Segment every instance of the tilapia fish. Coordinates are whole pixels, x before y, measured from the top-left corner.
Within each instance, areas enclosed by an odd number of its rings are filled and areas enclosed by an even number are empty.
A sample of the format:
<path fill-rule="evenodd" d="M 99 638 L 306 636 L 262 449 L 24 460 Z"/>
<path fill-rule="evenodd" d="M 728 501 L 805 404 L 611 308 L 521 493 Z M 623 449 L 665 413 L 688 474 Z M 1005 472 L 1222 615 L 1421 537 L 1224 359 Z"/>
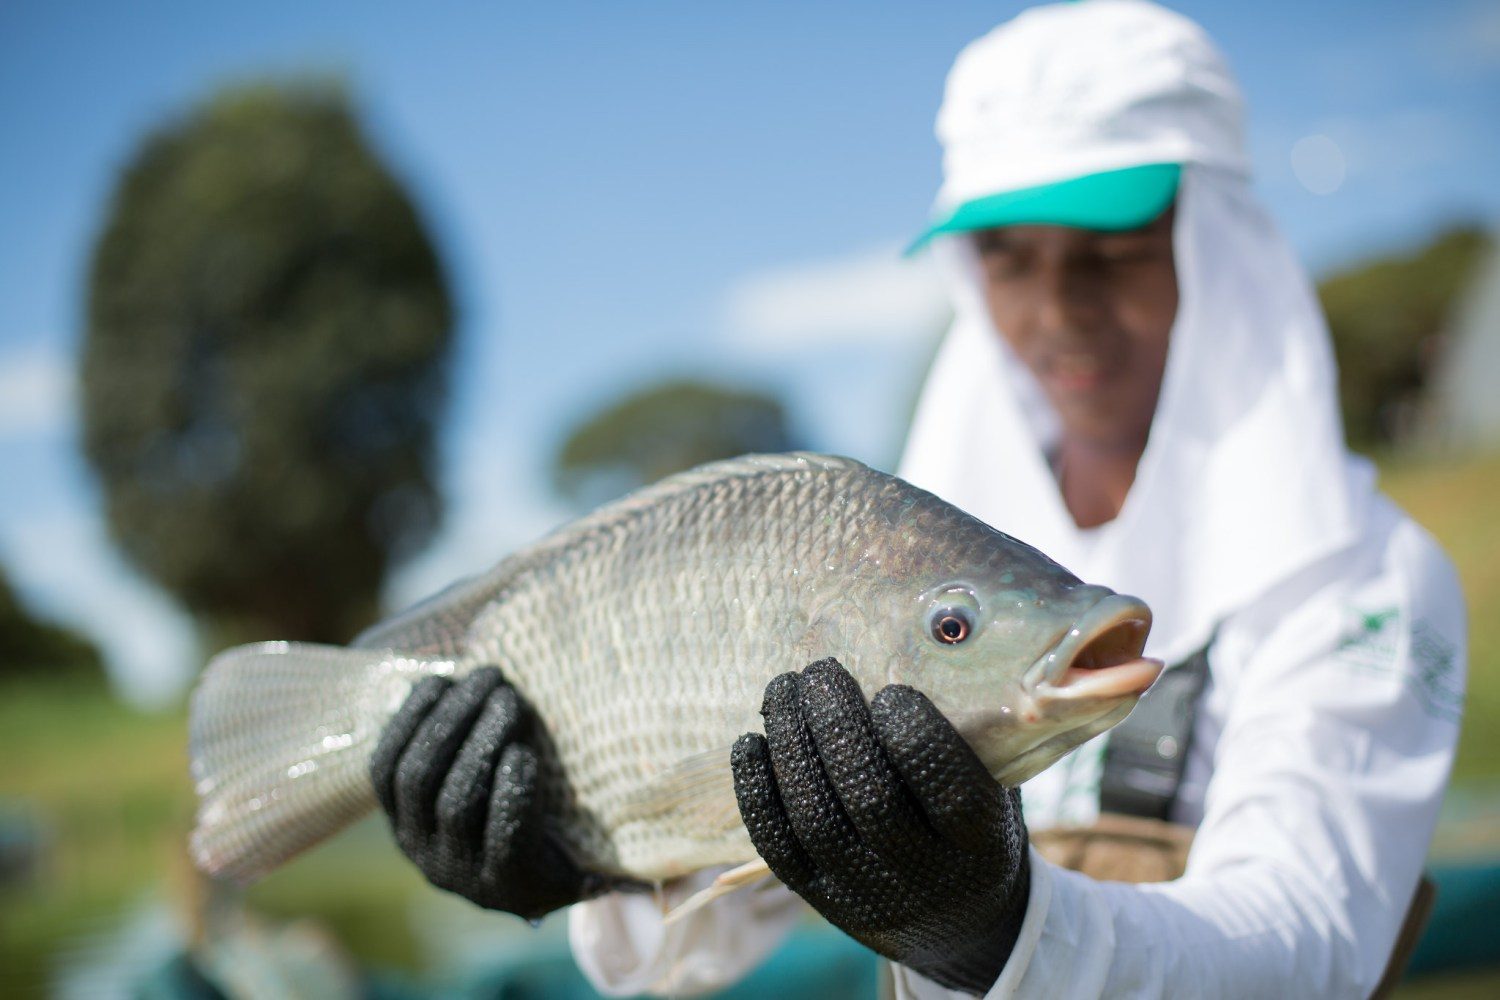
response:
<path fill-rule="evenodd" d="M 202 869 L 242 880 L 255 878 L 376 807 L 367 767 L 380 731 L 418 679 L 431 674 L 454 676 L 493 663 L 534 707 L 556 752 L 543 778 L 553 831 L 587 870 L 660 881 L 713 865 L 754 862 L 756 855 L 737 812 L 728 755 L 739 734 L 758 729 L 763 688 L 775 675 L 835 655 L 870 697 L 885 684 L 905 683 L 924 691 L 957 727 L 997 779 L 1014 786 L 1125 716 L 1161 668 L 1141 655 L 1151 615 L 1140 601 L 1083 583 L 1038 551 L 912 485 L 848 459 L 805 454 L 747 456 L 678 474 L 575 521 L 493 568 L 362 634 L 348 648 L 279 642 L 238 647 L 213 658 L 190 706 L 190 756 L 200 806 L 191 850 Z"/>

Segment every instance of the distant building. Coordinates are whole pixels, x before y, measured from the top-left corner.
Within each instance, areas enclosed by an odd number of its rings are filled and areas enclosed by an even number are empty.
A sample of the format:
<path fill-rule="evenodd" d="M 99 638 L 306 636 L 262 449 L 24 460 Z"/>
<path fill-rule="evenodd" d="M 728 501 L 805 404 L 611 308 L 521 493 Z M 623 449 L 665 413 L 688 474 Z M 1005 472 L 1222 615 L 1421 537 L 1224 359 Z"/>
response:
<path fill-rule="evenodd" d="M 1445 347 L 1428 384 L 1422 438 L 1428 446 L 1462 450 L 1500 448 L 1500 240 L 1496 241 L 1476 269 L 1475 277 L 1455 309 L 1444 338 Z"/>

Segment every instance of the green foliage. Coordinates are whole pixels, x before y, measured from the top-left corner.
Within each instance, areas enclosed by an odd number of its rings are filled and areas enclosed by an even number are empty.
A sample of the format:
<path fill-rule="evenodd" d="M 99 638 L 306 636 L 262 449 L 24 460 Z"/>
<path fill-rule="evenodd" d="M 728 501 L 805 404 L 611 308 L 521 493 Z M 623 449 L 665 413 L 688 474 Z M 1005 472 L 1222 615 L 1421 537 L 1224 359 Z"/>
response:
<path fill-rule="evenodd" d="M 102 661 L 97 648 L 86 639 L 67 629 L 39 621 L 25 608 L 4 573 L 0 570 L 0 678 L 28 675 L 57 674 L 87 674 L 99 677 L 102 671 Z"/>
<path fill-rule="evenodd" d="M 1340 371 L 1340 392 L 1348 438 L 1357 446 L 1370 447 L 1399 441 L 1410 428 L 1413 412 L 1437 357 L 1452 308 L 1467 285 L 1489 241 L 1478 228 L 1462 227 L 1447 231 L 1412 254 L 1378 258 L 1334 274 L 1320 283 L 1318 290 L 1330 326 Z"/>
<path fill-rule="evenodd" d="M 372 617 L 387 565 L 428 540 L 441 513 L 434 481 L 434 438 L 444 396 L 452 310 L 440 262 L 410 200 L 369 148 L 342 93 L 328 87 L 266 85 L 226 91 L 186 119 L 149 135 L 122 176 L 92 258 L 82 371 L 84 447 L 104 490 L 111 532 L 130 560 L 184 603 L 220 642 L 270 637 L 341 641 Z"/>
<path fill-rule="evenodd" d="M 553 464 L 553 486 L 562 496 L 581 506 L 590 506 L 697 464 L 752 452 L 777 452 L 795 449 L 781 402 L 769 396 L 690 381 L 672 381 L 637 392 L 586 419 L 568 435 Z"/>

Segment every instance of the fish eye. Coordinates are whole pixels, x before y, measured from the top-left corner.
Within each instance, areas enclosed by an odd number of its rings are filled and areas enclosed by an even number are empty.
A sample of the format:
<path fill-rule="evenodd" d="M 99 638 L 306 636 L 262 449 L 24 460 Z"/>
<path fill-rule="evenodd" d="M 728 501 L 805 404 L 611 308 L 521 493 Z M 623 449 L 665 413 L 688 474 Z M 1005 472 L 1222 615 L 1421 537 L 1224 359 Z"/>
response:
<path fill-rule="evenodd" d="M 982 627 L 983 618 L 981 605 L 972 585 L 961 581 L 949 581 L 924 592 L 919 599 L 925 607 L 925 613 L 914 623 L 934 641 L 945 646 L 955 646 L 971 639 Z"/>
<path fill-rule="evenodd" d="M 973 630 L 972 618 L 966 608 L 946 606 L 935 610 L 931 617 L 931 631 L 934 639 L 941 643 L 950 645 L 959 644 L 969 637 Z"/>

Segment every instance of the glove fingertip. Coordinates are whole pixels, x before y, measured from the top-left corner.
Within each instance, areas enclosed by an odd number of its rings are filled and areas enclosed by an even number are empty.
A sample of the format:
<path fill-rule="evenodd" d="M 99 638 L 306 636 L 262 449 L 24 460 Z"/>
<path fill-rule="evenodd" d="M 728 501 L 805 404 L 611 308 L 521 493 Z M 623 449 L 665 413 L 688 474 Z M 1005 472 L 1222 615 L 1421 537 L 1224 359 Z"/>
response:
<path fill-rule="evenodd" d="M 394 818 L 396 806 L 395 785 L 399 761 L 418 729 L 452 684 L 447 677 L 429 675 L 418 681 L 411 689 L 397 711 L 384 725 L 370 759 L 368 769 L 377 798 L 385 812 Z"/>
<path fill-rule="evenodd" d="M 463 691 L 465 700 L 479 700 L 490 695 L 494 690 L 507 685 L 497 667 L 489 666 L 478 668 L 469 672 L 456 682 L 456 686 Z"/>
<path fill-rule="evenodd" d="M 737 775 L 743 768 L 751 767 L 751 761 L 759 758 L 769 760 L 769 752 L 765 737 L 757 733 L 745 733 L 740 736 L 732 746 L 730 756 L 731 766 Z"/>
<path fill-rule="evenodd" d="M 810 665 L 803 672 L 800 696 L 803 712 L 822 710 L 842 718 L 861 715 L 868 711 L 863 693 L 857 681 L 837 660 L 827 659 Z"/>
<path fill-rule="evenodd" d="M 760 715 L 768 719 L 796 711 L 798 695 L 802 679 L 794 672 L 788 672 L 775 676 L 765 687 Z"/>
<path fill-rule="evenodd" d="M 487 664 L 473 669 L 470 673 L 471 676 L 476 675 L 481 675 L 495 678 L 499 683 L 508 685 L 501 670 L 495 664 Z"/>
<path fill-rule="evenodd" d="M 736 798 L 741 817 L 757 852 L 781 881 L 796 892 L 807 886 L 817 874 L 816 869 L 798 841 L 781 800 L 766 739 L 759 734 L 746 733 L 737 740 L 730 752 Z"/>
<path fill-rule="evenodd" d="M 841 674 L 848 675 L 848 671 L 836 657 L 826 657 L 809 664 L 803 668 L 802 674 L 806 677 L 821 675 L 834 675 Z"/>
<path fill-rule="evenodd" d="M 522 702 L 518 693 L 514 687 L 503 682 L 488 694 L 488 701 L 497 711 L 504 709 L 508 715 L 518 718 L 522 713 Z"/>
<path fill-rule="evenodd" d="M 967 771 L 971 777 L 988 774 L 977 755 L 951 722 L 924 693 L 904 685 L 890 685 L 876 694 L 871 706 L 872 722 L 882 743 L 900 766 L 939 764 L 946 769 L 961 773 Z"/>
<path fill-rule="evenodd" d="M 940 714 L 929 698 L 920 690 L 905 684 L 890 684 L 880 689 L 871 700 L 872 713 L 878 710 L 882 716 L 893 718 L 903 714 L 924 713 Z"/>

